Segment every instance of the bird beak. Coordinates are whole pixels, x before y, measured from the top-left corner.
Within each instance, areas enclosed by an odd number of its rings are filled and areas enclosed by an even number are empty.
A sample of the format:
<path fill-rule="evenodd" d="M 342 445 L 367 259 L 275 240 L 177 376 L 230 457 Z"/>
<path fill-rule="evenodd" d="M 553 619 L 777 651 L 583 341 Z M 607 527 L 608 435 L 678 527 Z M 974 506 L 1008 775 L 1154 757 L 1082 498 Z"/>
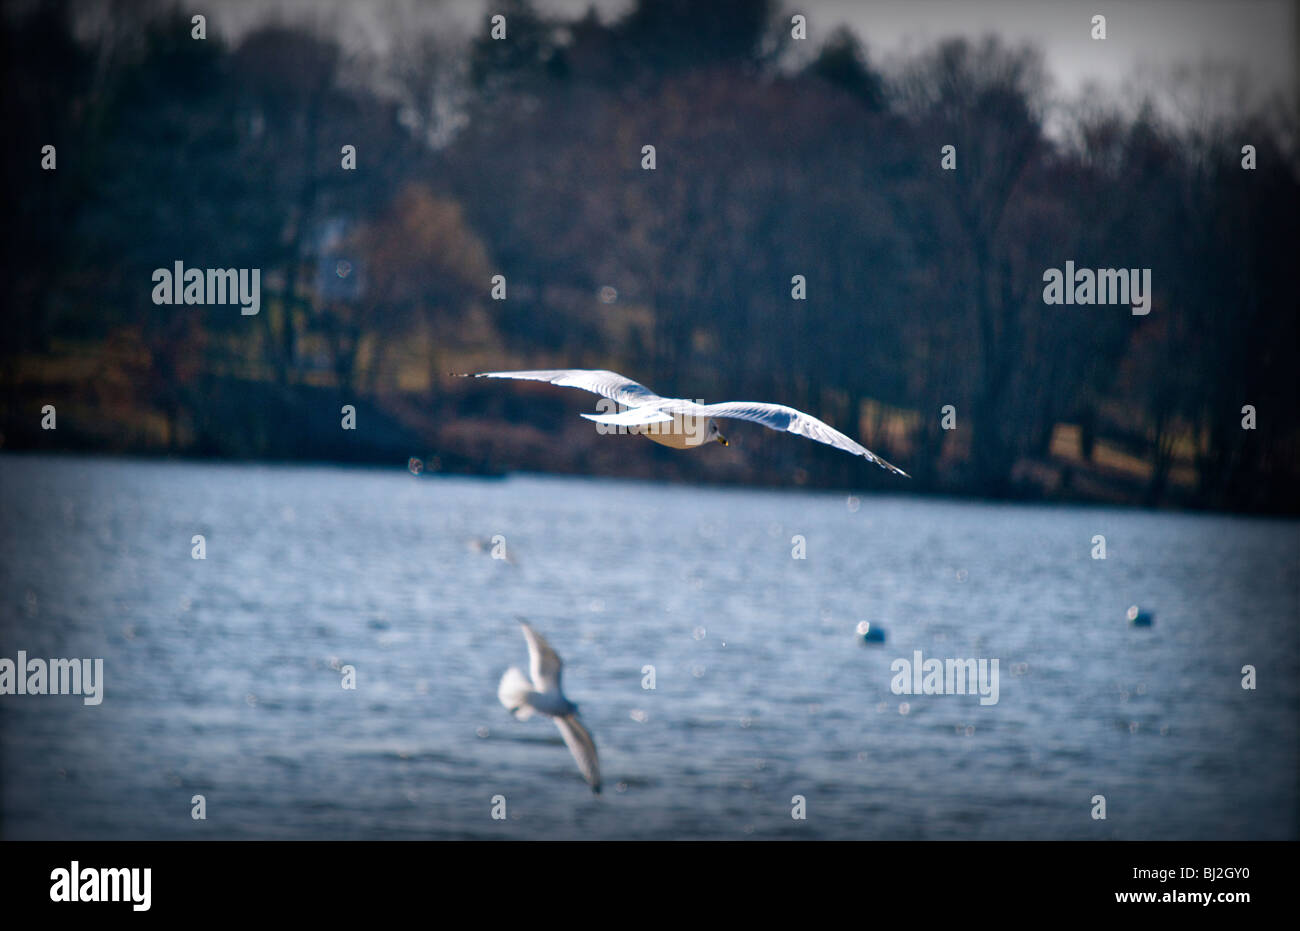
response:
<path fill-rule="evenodd" d="M 717 442 L 718 442 L 725 447 L 730 445 L 729 444 L 728 440 L 723 436 L 720 433 L 717 437 Z"/>

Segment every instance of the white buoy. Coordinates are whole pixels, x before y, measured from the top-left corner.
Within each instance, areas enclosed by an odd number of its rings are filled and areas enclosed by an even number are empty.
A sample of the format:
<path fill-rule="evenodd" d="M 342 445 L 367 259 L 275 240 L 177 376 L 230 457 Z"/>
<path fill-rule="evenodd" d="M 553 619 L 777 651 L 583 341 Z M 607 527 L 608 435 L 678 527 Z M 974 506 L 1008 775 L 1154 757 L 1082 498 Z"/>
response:
<path fill-rule="evenodd" d="M 1150 612 L 1141 610 L 1138 605 L 1132 605 L 1127 612 L 1127 616 L 1132 626 L 1139 627 L 1148 627 L 1152 626 L 1154 619 L 1154 615 Z"/>
<path fill-rule="evenodd" d="M 884 629 L 867 621 L 861 621 L 857 626 L 857 631 L 865 643 L 881 643 L 886 641 L 886 635 Z"/>

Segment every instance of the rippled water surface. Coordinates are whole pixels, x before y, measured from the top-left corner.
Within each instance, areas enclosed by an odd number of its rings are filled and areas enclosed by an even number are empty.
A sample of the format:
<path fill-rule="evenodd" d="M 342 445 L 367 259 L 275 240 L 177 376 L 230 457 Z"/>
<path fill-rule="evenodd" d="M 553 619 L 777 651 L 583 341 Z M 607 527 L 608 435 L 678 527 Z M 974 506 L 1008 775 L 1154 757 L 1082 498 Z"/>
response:
<path fill-rule="evenodd" d="M 1297 593 L 1300 527 L 1294 522 L 1122 510 L 966 503 L 906 496 L 862 496 L 530 477 L 496 481 L 415 476 L 400 470 L 168 463 L 0 456 L 0 656 L 103 657 L 106 698 L 94 708 L 71 696 L 0 696 L 0 834 L 8 838 L 1296 838 L 1300 660 Z M 565 686 L 598 741 L 606 789 L 593 797 L 549 721 L 514 722 L 495 699 L 496 682 L 507 665 L 527 663 L 516 618 L 527 618 L 565 658 Z M 894 695 L 890 663 L 917 650 L 926 657 L 999 659 L 1000 701 L 987 707 L 970 695 Z M 1129 628 L 1124 610 L 1136 602 L 1156 613 L 1152 629 Z M 854 633 L 862 619 L 887 629 L 887 643 L 864 645 Z M 1108 559 L 1091 559 L 1093 535 L 1105 534 Z M 1258 689 L 1241 688 L 1243 665 L 1257 667 Z M 206 797 L 207 820 L 190 818 L 192 796 Z M 206 560 L 191 559 L 193 535 L 206 536 Z M 1107 819 L 1091 818 L 1093 796 L 1106 796 Z M 495 795 L 506 797 L 506 821 L 490 817 Z M 806 820 L 791 818 L 793 796 L 806 799 Z M 341 687 L 344 665 L 355 667 L 356 690 Z M 796 534 L 805 538 L 806 559 L 791 558 Z M 499 534 L 509 560 L 491 557 Z"/>

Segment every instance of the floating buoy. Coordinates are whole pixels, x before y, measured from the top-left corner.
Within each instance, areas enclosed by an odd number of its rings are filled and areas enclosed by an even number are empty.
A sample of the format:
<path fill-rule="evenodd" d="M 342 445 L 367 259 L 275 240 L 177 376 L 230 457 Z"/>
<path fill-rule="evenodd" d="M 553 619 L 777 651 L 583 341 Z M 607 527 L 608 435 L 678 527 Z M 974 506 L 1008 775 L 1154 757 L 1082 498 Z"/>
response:
<path fill-rule="evenodd" d="M 865 643 L 883 643 L 886 639 L 886 635 L 884 629 L 871 623 L 866 621 L 861 621 L 857 626 L 857 631 Z"/>
<path fill-rule="evenodd" d="M 1139 627 L 1149 627 L 1153 625 L 1154 615 L 1150 612 L 1141 610 L 1137 605 L 1132 605 L 1127 612 L 1127 616 L 1132 626 Z"/>

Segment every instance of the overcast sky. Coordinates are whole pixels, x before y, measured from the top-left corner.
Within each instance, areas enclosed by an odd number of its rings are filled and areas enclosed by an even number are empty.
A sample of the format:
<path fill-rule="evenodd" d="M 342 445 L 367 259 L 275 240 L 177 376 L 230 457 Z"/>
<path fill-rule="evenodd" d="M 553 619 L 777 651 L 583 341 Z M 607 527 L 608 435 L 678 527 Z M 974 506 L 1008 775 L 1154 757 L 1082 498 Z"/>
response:
<path fill-rule="evenodd" d="M 1133 79 L 1167 71 L 1174 63 L 1212 60 L 1245 69 L 1259 88 L 1297 93 L 1298 0 L 959 0 L 785 0 L 785 9 L 808 15 L 812 43 L 825 38 L 838 25 L 847 24 L 861 36 L 873 58 L 886 62 L 892 57 L 954 35 L 978 37 L 993 33 L 1011 42 L 1029 41 L 1041 48 L 1057 89 L 1072 96 L 1091 81 L 1114 89 Z M 496 5 L 494 0 L 268 0 L 189 0 L 189 7 L 207 13 L 215 28 L 236 33 L 265 18 L 269 8 L 291 20 L 319 18 L 327 9 L 338 15 L 351 34 L 340 39 L 383 46 L 395 22 L 466 32 L 479 26 Z M 604 19 L 614 18 L 633 6 L 630 0 L 535 0 L 539 9 L 577 16 L 593 5 Z M 1091 17 L 1098 12 L 1107 16 L 1107 40 L 1091 40 Z"/>
<path fill-rule="evenodd" d="M 1260 83 L 1292 91 L 1296 86 L 1297 4 L 1291 0 L 1125 0 L 1116 3 L 1085 0 L 820 0 L 809 8 L 819 17 L 847 23 L 865 38 L 870 49 L 886 55 L 955 34 L 977 36 L 993 32 L 1011 41 L 1030 40 L 1044 51 L 1045 61 L 1062 91 L 1075 92 L 1090 81 L 1115 85 L 1149 67 L 1166 68 L 1175 63 L 1211 59 L 1244 66 Z M 1090 37 L 1092 15 L 1106 15 L 1107 40 L 1095 41 Z"/>

